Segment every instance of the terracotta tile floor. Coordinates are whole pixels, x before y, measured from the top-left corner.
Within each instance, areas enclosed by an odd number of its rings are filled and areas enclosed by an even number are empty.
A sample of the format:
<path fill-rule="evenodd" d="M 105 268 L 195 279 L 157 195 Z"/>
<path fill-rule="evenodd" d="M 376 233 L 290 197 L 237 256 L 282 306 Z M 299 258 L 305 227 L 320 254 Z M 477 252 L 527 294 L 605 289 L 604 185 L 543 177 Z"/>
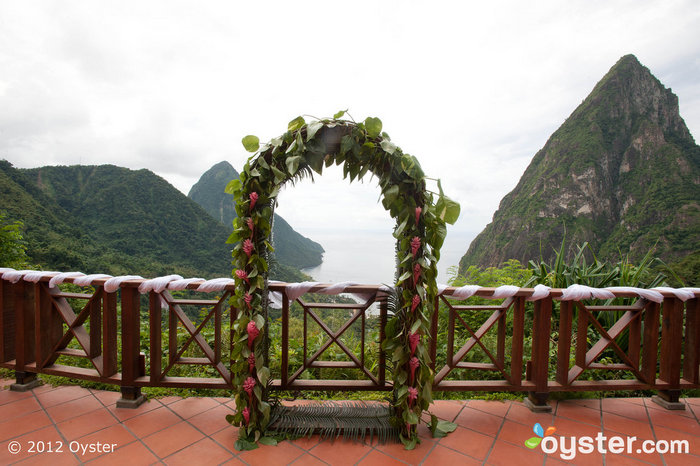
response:
<path fill-rule="evenodd" d="M 552 414 L 533 414 L 519 402 L 479 401 L 436 401 L 431 411 L 442 418 L 459 424 L 455 432 L 442 439 L 433 439 L 425 428 L 420 429 L 422 442 L 415 450 L 407 451 L 399 444 L 356 443 L 339 440 L 332 443 L 314 437 L 282 442 L 276 447 L 264 446 L 254 451 L 236 452 L 233 446 L 238 430 L 225 422 L 224 415 L 233 412 L 229 398 L 186 398 L 171 397 L 151 400 L 134 410 L 115 408 L 118 394 L 69 386 L 53 387 L 45 385 L 25 393 L 8 391 L 10 380 L 0 378 L 0 464 L 68 464 L 123 464 L 134 465 L 163 464 L 211 465 L 224 464 L 280 465 L 391 465 L 395 464 L 456 465 L 486 464 L 529 465 L 575 464 L 634 465 L 654 464 L 665 465 L 700 465 L 700 398 L 685 398 L 686 411 L 667 411 L 646 398 L 552 401 Z M 576 452 L 574 458 L 568 457 L 565 450 L 572 437 L 591 436 L 599 435 L 638 438 L 630 453 Z M 523 444 L 533 433 L 534 423 L 557 428 L 554 436 L 565 448 L 547 455 L 541 448 L 529 449 Z M 637 450 L 644 440 L 661 441 L 686 440 L 691 453 L 645 453 Z M 21 452 L 14 454 L 9 451 L 19 445 Z"/>

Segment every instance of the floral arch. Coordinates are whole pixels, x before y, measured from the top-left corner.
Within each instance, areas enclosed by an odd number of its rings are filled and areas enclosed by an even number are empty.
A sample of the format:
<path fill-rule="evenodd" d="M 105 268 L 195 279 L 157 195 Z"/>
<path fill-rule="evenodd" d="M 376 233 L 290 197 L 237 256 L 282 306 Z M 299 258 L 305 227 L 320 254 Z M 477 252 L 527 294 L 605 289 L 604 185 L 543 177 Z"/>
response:
<path fill-rule="evenodd" d="M 270 378 L 270 370 L 266 365 L 267 345 L 264 328 L 266 324 L 268 253 L 272 250 L 270 239 L 273 209 L 280 187 L 288 181 L 322 173 L 324 167 L 343 164 L 344 178 L 361 179 L 368 171 L 378 178 L 384 207 L 397 222 L 393 234 L 397 242 L 396 311 L 386 328 L 386 338 L 382 345 L 393 365 L 393 391 L 394 421 L 401 430 L 400 438 L 409 449 L 417 442 L 416 428 L 422 412 L 431 404 L 433 374 L 429 365 L 428 339 L 430 320 L 437 291 L 437 263 L 446 234 L 446 223 L 454 223 L 459 215 L 459 205 L 445 196 L 437 179 L 438 193 L 426 189 L 426 178 L 416 158 L 401 151 L 382 130 L 382 121 L 370 117 L 359 123 L 343 118 L 345 111 L 340 111 L 331 118 L 307 122 L 301 117 L 292 120 L 284 134 L 261 146 L 256 136 L 246 136 L 242 141 L 247 151 L 256 153 L 245 164 L 239 179 L 229 183 L 226 191 L 234 195 L 238 217 L 234 220 L 234 230 L 229 241 L 236 244 L 232 253 L 236 286 L 233 306 L 238 309 L 238 318 L 232 329 L 232 360 L 237 410 L 232 423 L 240 426 L 239 435 L 242 440 L 253 443 L 263 437 L 270 418 L 271 407 L 266 400 L 265 388 Z"/>

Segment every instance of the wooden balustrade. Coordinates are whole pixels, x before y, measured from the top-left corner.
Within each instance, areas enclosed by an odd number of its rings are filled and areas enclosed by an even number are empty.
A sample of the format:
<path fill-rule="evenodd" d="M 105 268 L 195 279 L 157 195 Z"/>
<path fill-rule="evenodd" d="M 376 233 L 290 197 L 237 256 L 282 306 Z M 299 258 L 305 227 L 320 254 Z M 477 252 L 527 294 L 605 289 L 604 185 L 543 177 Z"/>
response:
<path fill-rule="evenodd" d="M 662 291 L 663 303 L 654 303 L 629 292 L 614 291 L 616 298 L 627 298 L 624 304 L 606 304 L 599 300 L 561 301 L 563 290 L 553 289 L 547 298 L 529 302 L 533 289 L 522 289 L 501 302 L 475 301 L 493 296 L 494 288 L 480 288 L 472 298 L 461 301 L 451 298 L 456 289 L 448 288 L 436 299 L 428 345 L 435 377 L 433 390 L 466 391 L 527 391 L 530 408 L 546 411 L 549 393 L 564 391 L 655 390 L 657 402 L 670 409 L 682 408 L 679 398 L 682 390 L 700 388 L 700 339 L 699 292 L 685 302 L 670 292 Z M 0 366 L 15 370 L 18 390 L 34 387 L 38 372 L 121 386 L 120 407 L 136 406 L 142 401 L 141 386 L 233 389 L 231 369 L 227 356 L 231 336 L 224 331 L 226 323 L 233 325 L 237 311 L 228 304 L 234 286 L 230 285 L 213 298 L 209 295 L 194 299 L 196 284 L 190 285 L 187 299 L 166 291 L 141 295 L 138 289 L 143 280 L 124 281 L 116 293 L 106 292 L 103 279 L 75 293 L 49 287 L 48 278 L 35 282 L 0 280 Z M 387 357 L 378 349 L 388 318 L 387 293 L 378 286 L 353 286 L 345 292 L 362 293 L 368 298 L 358 303 L 335 304 L 296 299 L 303 323 L 301 357 L 291 358 L 290 345 L 291 304 L 286 294 L 288 285 L 276 283 L 268 287 L 284 296 L 280 320 L 269 325 L 280 325 L 281 360 L 277 363 L 279 375 L 269 387 L 274 390 L 392 390 L 391 378 L 386 376 Z M 311 371 L 318 373 L 330 369 L 354 369 L 357 380 L 304 377 Z M 183 377 L 173 373 L 180 364 L 209 367 L 207 376 Z M 344 323 L 335 331 L 323 320 L 322 313 L 333 311 L 345 317 Z M 360 338 L 358 350 L 349 347 L 342 339 L 352 326 Z M 333 345 L 341 350 L 343 360 L 323 360 L 324 352 Z M 323 342 L 312 349 L 310 326 L 319 327 Z M 192 321 L 183 308 L 199 309 L 199 325 Z M 368 353 L 370 335 L 374 335 L 374 353 Z M 205 326 L 213 327 L 213 335 L 203 335 Z M 312 294 L 325 288 L 321 284 L 308 291 Z M 379 313 L 368 315 L 374 304 Z M 69 361 L 86 360 L 82 366 Z M 369 321 L 377 331 L 369 333 Z M 617 375 L 602 377 L 601 372 Z M 188 351 L 200 356 L 187 356 Z"/>

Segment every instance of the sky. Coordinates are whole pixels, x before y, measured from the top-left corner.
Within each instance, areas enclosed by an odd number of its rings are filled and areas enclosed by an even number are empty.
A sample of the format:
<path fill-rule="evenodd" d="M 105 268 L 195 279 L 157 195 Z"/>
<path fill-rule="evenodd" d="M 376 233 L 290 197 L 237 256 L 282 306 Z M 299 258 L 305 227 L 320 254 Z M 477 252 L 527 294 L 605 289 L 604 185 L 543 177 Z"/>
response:
<path fill-rule="evenodd" d="M 514 188 L 533 156 L 620 57 L 631 52 L 679 97 L 681 114 L 695 138 L 700 134 L 700 8 L 695 0 L 616 0 L 447 2 L 377 1 L 330 2 L 326 1 L 119 1 L 0 1 L 0 157 L 23 169 L 46 165 L 113 164 L 134 169 L 149 168 L 185 193 L 210 166 L 225 159 L 239 170 L 249 156 L 240 143 L 242 136 L 255 133 L 264 142 L 285 132 L 288 122 L 299 115 L 324 118 L 346 108 L 356 121 L 378 116 L 395 144 L 419 159 L 427 176 L 441 179 L 445 192 L 462 205 L 461 219 L 448 230 L 448 245 L 456 251 L 466 251 L 469 241 L 488 224 L 502 197 Z M 278 211 L 298 230 L 310 236 L 342 227 L 359 231 L 390 230 L 392 221 L 377 202 L 379 191 L 374 180 L 350 186 L 338 171 L 282 191 Z"/>

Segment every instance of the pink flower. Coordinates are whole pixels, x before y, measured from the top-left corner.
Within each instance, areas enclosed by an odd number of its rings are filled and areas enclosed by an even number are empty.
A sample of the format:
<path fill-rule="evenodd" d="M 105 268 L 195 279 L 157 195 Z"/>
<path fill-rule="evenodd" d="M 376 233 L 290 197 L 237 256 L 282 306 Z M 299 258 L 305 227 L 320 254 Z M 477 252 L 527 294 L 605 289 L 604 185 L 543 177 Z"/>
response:
<path fill-rule="evenodd" d="M 245 420 L 245 422 L 246 428 L 249 424 L 250 420 L 250 412 L 249 407 L 245 407 L 242 412 L 242 414 Z"/>
<path fill-rule="evenodd" d="M 255 192 L 251 192 L 249 196 L 250 201 L 250 205 L 249 209 L 251 212 L 254 208 L 257 201 L 259 197 L 257 193 Z"/>
<path fill-rule="evenodd" d="M 255 226 L 253 219 L 249 217 L 246 221 L 248 227 L 251 233 L 251 238 L 253 237 Z"/>
<path fill-rule="evenodd" d="M 410 243 L 411 245 L 411 249 L 413 257 L 415 258 L 417 253 L 419 250 L 421 246 L 421 241 L 419 237 L 415 236 L 416 237 L 413 237 Z"/>
<path fill-rule="evenodd" d="M 243 386 L 244 391 L 248 394 L 251 401 L 252 403 L 253 392 L 254 386 L 255 388 L 256 383 L 255 379 L 253 377 L 249 377 L 244 381 Z"/>
<path fill-rule="evenodd" d="M 420 217 L 422 212 L 422 208 L 420 206 L 415 208 L 415 219 L 416 227 L 419 223 Z"/>
<path fill-rule="evenodd" d="M 248 345 L 249 349 L 252 348 L 253 343 L 255 339 L 259 334 L 260 333 L 254 321 L 250 321 L 247 325 L 248 341 Z"/>
<path fill-rule="evenodd" d="M 247 273 L 244 270 L 238 269 L 235 272 L 235 276 L 240 279 L 245 281 L 245 282 L 249 284 L 250 283 L 248 277 Z"/>
<path fill-rule="evenodd" d="M 418 396 L 418 391 L 417 389 L 413 387 L 409 387 L 408 390 L 408 397 L 409 407 L 412 407 L 414 403 Z"/>
<path fill-rule="evenodd" d="M 252 373 L 253 369 L 254 369 L 256 364 L 255 357 L 254 353 L 251 353 L 248 358 L 249 369 L 249 373 Z"/>
<path fill-rule="evenodd" d="M 246 292 L 244 296 L 244 300 L 248 308 L 251 309 L 251 302 L 253 298 L 250 294 Z"/>
<path fill-rule="evenodd" d="M 245 239 L 247 240 L 244 240 L 242 248 L 245 254 L 250 258 L 252 253 L 254 249 L 254 245 L 252 241 L 249 239 Z"/>
<path fill-rule="evenodd" d="M 414 285 L 417 285 L 420 277 L 421 272 L 421 268 L 420 264 L 416 263 L 414 266 L 413 271 L 413 277 Z"/>
<path fill-rule="evenodd" d="M 417 357 L 413 356 L 409 361 L 410 375 L 410 385 L 414 385 L 413 384 L 415 377 L 415 372 L 418 367 L 419 367 L 420 363 Z"/>
<path fill-rule="evenodd" d="M 417 346 L 420 341 L 420 336 L 421 335 L 416 332 L 409 335 L 409 345 L 411 352 L 411 356 L 414 356 Z"/>
<path fill-rule="evenodd" d="M 419 295 L 414 295 L 413 300 L 412 298 L 411 312 L 414 312 L 416 308 L 417 308 L 421 301 L 421 299 Z"/>

